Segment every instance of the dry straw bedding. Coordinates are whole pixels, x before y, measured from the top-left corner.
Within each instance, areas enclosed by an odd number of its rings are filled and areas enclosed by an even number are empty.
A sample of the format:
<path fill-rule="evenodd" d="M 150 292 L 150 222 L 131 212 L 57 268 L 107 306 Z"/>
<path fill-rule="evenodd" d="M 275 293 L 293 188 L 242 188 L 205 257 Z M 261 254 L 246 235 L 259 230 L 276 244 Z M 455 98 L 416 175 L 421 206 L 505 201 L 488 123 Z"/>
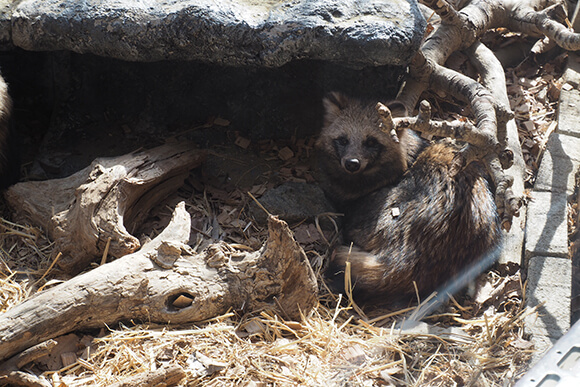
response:
<path fill-rule="evenodd" d="M 523 339 L 522 321 L 526 312 L 522 307 L 522 288 L 518 272 L 512 275 L 490 272 L 484 278 L 487 291 L 482 293 L 483 304 L 465 299 L 462 306 L 454 300 L 439 314 L 428 319 L 429 324 L 447 328 L 429 333 L 421 331 L 401 333 L 394 325 L 400 312 L 383 315 L 384 311 L 374 311 L 363 321 L 352 309 L 327 293 L 313 312 L 301 321 L 285 321 L 277 316 L 263 312 L 259 315 L 240 316 L 233 312 L 208 321 L 185 327 L 153 326 L 142 324 L 107 327 L 99 332 L 79 332 L 63 341 L 73 341 L 75 355 L 70 364 L 62 364 L 64 359 L 70 358 L 70 349 L 55 350 L 55 356 L 61 356 L 59 369 L 42 370 L 54 362 L 46 359 L 31 367 L 32 372 L 41 374 L 57 386 L 108 386 L 138 374 L 157 370 L 171 363 L 177 363 L 185 369 L 188 377 L 180 385 L 228 386 L 233 385 L 422 385 L 496 385 L 524 373 L 531 348 L 530 343 Z M 50 246 L 39 232 L 3 221 L 3 247 L 3 266 L 11 251 L 29 251 L 22 261 L 22 269 L 5 276 L 4 272 L 8 267 L 4 266 L 1 290 L 3 311 L 27 298 L 39 284 L 30 280 L 44 275 L 43 270 L 24 272 L 29 264 L 48 267 L 47 255 L 36 261 L 42 250 L 35 244 Z M 488 308 L 486 312 L 476 311 L 484 304 Z M 26 274 L 31 278 L 19 280 Z"/>
<path fill-rule="evenodd" d="M 186 376 L 178 385 L 234 386 L 350 385 L 357 386 L 450 386 L 454 385 L 489 386 L 509 385 L 527 370 L 532 347 L 523 331 L 523 317 L 534 312 L 524 308 L 525 286 L 517 266 L 496 267 L 480 277 L 473 296 L 458 295 L 416 329 L 401 331 L 396 325 L 405 311 L 372 310 L 362 318 L 347 301 L 328 293 L 321 280 L 320 304 L 300 321 L 285 321 L 278 316 L 264 312 L 258 315 L 240 315 L 234 311 L 205 322 L 184 326 L 153 326 L 144 322 L 126 322 L 118 326 L 105 327 L 99 332 L 73 332 L 54 349 L 52 359 L 42 359 L 25 367 L 29 372 L 40 376 L 55 386 L 108 386 L 176 364 L 185 369 Z M 529 172 L 528 182 L 532 182 L 548 135 L 554 130 L 555 114 L 565 54 L 543 65 L 525 63 L 507 70 L 508 90 L 520 132 L 520 138 Z M 53 264 L 56 254 L 42 230 L 3 219 L 0 223 L 0 314 L 37 292 L 65 280 Z M 201 184 L 193 178 L 177 195 L 188 200 L 188 210 L 192 214 L 194 231 L 198 231 L 198 249 L 204 248 L 208 236 L 218 237 L 240 247 L 258 247 L 265 238 L 265 230 L 253 224 L 246 214 L 248 196 L 234 185 L 219 185 L 210 179 Z M 257 145 L 263 157 L 278 159 L 280 163 L 275 173 L 278 180 L 311 181 L 309 162 L 312 140 L 293 139 L 287 142 L 264 142 Z M 329 235 L 323 237 L 314 224 L 291 225 L 315 268 L 327 256 Z M 266 175 L 261 183 L 249 190 L 257 197 L 273 184 Z M 244 149 L 252 145 L 238 137 L 236 144 Z M 439 100 L 440 105 L 457 105 L 453 100 Z M 160 214 L 170 215 L 168 206 L 160 209 Z M 459 57 L 455 62 L 459 67 L 466 64 Z"/>

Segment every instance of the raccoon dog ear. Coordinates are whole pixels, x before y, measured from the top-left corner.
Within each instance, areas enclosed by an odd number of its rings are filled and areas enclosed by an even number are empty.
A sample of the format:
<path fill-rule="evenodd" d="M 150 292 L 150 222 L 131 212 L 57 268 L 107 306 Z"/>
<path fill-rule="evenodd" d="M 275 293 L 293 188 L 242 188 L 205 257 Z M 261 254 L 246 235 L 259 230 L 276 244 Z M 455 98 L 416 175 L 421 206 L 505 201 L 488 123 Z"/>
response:
<path fill-rule="evenodd" d="M 390 110 L 393 117 L 403 117 L 408 115 L 408 111 L 404 104 L 402 102 L 398 101 L 394 100 L 396 101 L 391 101 L 386 104 L 386 105 L 389 109 Z"/>
<path fill-rule="evenodd" d="M 325 110 L 324 121 L 326 127 L 330 124 L 340 115 L 341 111 L 347 107 L 350 101 L 346 96 L 338 92 L 330 92 L 323 100 L 323 105 Z"/>

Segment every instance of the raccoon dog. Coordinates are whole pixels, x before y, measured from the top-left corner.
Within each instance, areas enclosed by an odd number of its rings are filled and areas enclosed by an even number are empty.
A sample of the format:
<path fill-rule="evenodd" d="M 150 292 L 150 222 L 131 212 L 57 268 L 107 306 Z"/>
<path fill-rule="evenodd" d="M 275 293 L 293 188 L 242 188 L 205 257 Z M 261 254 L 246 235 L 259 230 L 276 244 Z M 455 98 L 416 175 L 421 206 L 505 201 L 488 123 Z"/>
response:
<path fill-rule="evenodd" d="M 501 227 L 493 197 L 483 173 L 483 167 L 475 162 L 456 174 L 451 173 L 453 158 L 459 148 L 447 140 L 429 145 L 410 130 L 398 133 L 400 142 L 396 143 L 390 136 L 379 129 L 379 116 L 372 104 L 365 105 L 337 93 L 332 93 L 324 99 L 325 114 L 323 128 L 316 144 L 319 156 L 320 182 L 327 195 L 344 214 L 343 237 L 345 245 L 334 249 L 326 274 L 335 290 L 344 288 L 344 272 L 346 261 L 350 261 L 354 298 L 360 302 L 370 301 L 384 303 L 402 302 L 415 295 L 414 281 L 421 295 L 426 295 L 450 279 L 468 265 L 476 261 L 501 242 Z"/>
<path fill-rule="evenodd" d="M 17 153 L 13 145 L 13 132 L 11 126 L 10 118 L 12 109 L 12 101 L 8 93 L 8 87 L 1 75 L 0 77 L 0 189 L 5 188 L 16 181 L 18 177 L 18 170 Z"/>

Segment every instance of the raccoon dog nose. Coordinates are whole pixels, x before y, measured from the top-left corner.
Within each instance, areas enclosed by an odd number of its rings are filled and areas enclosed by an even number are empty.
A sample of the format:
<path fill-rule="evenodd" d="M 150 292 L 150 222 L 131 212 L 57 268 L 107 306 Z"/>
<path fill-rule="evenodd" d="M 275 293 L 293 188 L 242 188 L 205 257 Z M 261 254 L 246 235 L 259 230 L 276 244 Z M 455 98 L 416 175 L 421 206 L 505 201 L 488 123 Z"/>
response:
<path fill-rule="evenodd" d="M 355 158 L 351 158 L 353 159 L 349 159 L 345 160 L 344 166 L 347 171 L 352 172 L 357 172 L 360 168 L 361 165 L 359 160 Z"/>

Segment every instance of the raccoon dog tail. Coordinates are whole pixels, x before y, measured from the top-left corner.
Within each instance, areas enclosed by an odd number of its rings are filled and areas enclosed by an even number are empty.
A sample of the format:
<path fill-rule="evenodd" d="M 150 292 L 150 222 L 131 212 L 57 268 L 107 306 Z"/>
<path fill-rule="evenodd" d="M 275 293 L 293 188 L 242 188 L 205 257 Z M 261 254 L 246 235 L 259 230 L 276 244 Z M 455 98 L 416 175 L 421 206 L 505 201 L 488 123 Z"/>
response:
<path fill-rule="evenodd" d="M 14 135 L 11 123 L 12 101 L 8 93 L 8 86 L 0 74 L 0 190 L 17 181 L 19 174 L 19 166 L 17 161 L 18 157 L 14 144 Z"/>
<path fill-rule="evenodd" d="M 356 298 L 365 300 L 375 298 L 384 286 L 384 268 L 374 255 L 355 246 L 350 247 L 346 246 L 339 246 L 334 250 L 328 267 L 325 272 L 330 288 L 336 292 L 349 292 Z"/>

